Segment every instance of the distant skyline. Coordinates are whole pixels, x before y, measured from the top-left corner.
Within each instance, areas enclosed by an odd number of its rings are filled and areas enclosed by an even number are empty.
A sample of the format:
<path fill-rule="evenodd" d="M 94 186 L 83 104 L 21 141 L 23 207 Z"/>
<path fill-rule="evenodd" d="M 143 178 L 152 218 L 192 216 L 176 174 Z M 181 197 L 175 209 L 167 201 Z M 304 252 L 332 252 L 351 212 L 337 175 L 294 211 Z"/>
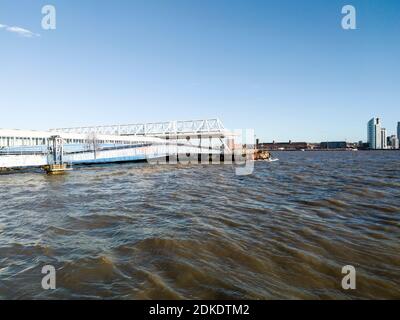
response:
<path fill-rule="evenodd" d="M 366 123 L 373 117 L 379 117 L 390 135 L 395 134 L 400 116 L 400 40 L 400 0 L 375 1 L 371 0 L 344 1 L 334 0 L 279 1 L 257 0 L 184 0 L 50 1 L 57 11 L 57 30 L 48 31 L 41 28 L 41 8 L 47 1 L 0 0 L 0 88 L 0 128 L 45 129 L 57 127 L 145 122 L 219 117 L 229 129 L 253 128 L 261 141 L 307 141 L 314 142 L 331 140 L 366 141 Z M 342 30 L 341 25 L 341 7 L 352 4 L 357 9 L 357 30 Z"/>
<path fill-rule="evenodd" d="M 373 120 L 374 119 L 379 119 L 380 125 L 381 128 L 386 130 L 387 136 L 388 137 L 395 135 L 398 137 L 399 137 L 399 132 L 398 130 L 399 126 L 398 124 L 400 123 L 399 121 L 395 121 L 395 124 L 393 128 L 387 127 L 386 124 L 385 119 L 381 119 L 383 118 L 378 115 L 374 115 L 376 116 L 371 117 L 367 123 L 365 124 L 368 125 L 369 125 L 369 121 Z M 397 123 L 397 127 L 396 125 Z"/>

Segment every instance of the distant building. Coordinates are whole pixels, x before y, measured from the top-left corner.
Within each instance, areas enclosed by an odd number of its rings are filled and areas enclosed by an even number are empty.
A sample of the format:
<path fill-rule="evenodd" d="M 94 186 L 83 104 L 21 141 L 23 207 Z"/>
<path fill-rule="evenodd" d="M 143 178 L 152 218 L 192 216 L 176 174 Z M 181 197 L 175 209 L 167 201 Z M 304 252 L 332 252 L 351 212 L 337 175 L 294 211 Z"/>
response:
<path fill-rule="evenodd" d="M 369 143 L 360 142 L 362 143 L 358 145 L 358 149 L 361 150 L 366 150 L 370 149 Z"/>
<path fill-rule="evenodd" d="M 275 150 L 276 151 L 283 150 L 287 151 L 288 150 L 292 150 L 290 151 L 296 150 L 309 149 L 309 144 L 305 142 L 291 142 L 293 141 L 285 142 L 277 142 L 273 141 L 272 143 L 260 143 L 257 147 L 261 150 L 271 151 Z"/>
<path fill-rule="evenodd" d="M 397 127 L 397 138 L 400 139 L 400 122 L 398 122 Z"/>
<path fill-rule="evenodd" d="M 393 149 L 400 149 L 400 143 L 399 138 L 395 137 L 395 139 L 396 140 L 392 141 Z"/>
<path fill-rule="evenodd" d="M 368 142 L 370 149 L 382 149 L 382 145 L 381 132 L 382 134 L 380 119 L 378 118 L 373 118 L 368 122 L 367 129 Z"/>
<path fill-rule="evenodd" d="M 321 142 L 320 147 L 320 149 L 346 149 L 349 147 L 347 143 L 348 142 L 342 141 L 333 141 L 331 142 Z"/>
<path fill-rule="evenodd" d="M 387 149 L 387 133 L 385 128 L 381 128 L 381 149 Z"/>
<path fill-rule="evenodd" d="M 398 137 L 395 136 L 397 135 L 393 135 L 391 136 L 390 137 L 390 148 L 393 149 L 399 149 L 399 141 Z"/>
<path fill-rule="evenodd" d="M 392 138 L 394 136 L 388 136 L 386 140 L 387 142 L 387 148 L 390 149 L 391 149 L 392 144 L 391 146 Z"/>

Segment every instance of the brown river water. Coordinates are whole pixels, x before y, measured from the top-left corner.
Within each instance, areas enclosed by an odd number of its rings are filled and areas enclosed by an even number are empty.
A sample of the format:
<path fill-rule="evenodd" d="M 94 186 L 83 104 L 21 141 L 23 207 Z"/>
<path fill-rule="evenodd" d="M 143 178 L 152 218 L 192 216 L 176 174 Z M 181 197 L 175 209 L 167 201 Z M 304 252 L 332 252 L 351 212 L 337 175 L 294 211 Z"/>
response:
<path fill-rule="evenodd" d="M 120 164 L 103 166 L 76 167 L 71 173 L 60 176 L 48 176 L 38 171 L 0 175 L 0 299 L 282 299 L 343 299 L 400 298 L 400 152 L 361 152 L 283 152 L 273 154 L 281 160 L 274 162 L 256 162 L 254 173 L 248 176 L 237 176 L 231 165 L 169 165 L 153 166 L 143 163 Z M 345 290 L 341 288 L 342 268 L 345 264 L 356 267 L 356 290 Z M 42 290 L 42 268 L 46 264 L 56 268 L 56 290 Z"/>

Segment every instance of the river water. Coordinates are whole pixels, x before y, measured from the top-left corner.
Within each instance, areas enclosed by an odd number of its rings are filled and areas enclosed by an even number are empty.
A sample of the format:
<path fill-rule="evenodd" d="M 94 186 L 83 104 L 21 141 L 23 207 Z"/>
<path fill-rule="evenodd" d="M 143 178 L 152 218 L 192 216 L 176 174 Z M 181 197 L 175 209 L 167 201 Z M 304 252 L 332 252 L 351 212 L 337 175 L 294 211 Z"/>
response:
<path fill-rule="evenodd" d="M 38 171 L 0 175 L 0 299 L 302 299 L 341 299 L 400 298 L 400 152 L 276 152 L 277 162 L 256 162 L 253 175 L 237 176 L 231 165 L 168 165 L 154 166 L 144 163 L 82 167 L 62 176 L 48 176 Z M 342 268 L 347 264 L 356 268 L 356 290 L 345 290 L 341 288 Z M 56 270 L 56 290 L 42 290 L 42 268 L 52 264 Z"/>

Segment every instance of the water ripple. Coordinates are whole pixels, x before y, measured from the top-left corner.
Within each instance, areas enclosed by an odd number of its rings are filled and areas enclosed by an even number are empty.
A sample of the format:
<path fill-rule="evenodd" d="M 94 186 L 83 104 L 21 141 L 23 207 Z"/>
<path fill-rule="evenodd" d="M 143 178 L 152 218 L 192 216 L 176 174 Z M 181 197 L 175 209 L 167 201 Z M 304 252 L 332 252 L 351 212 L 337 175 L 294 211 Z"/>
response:
<path fill-rule="evenodd" d="M 284 152 L 276 155 L 281 161 L 272 163 L 257 162 L 252 176 L 236 176 L 232 167 L 227 165 L 186 166 L 182 165 L 154 166 L 143 164 L 79 167 L 65 176 L 46 176 L 36 171 L 0 176 L 0 298 L 25 299 L 61 298 L 69 299 L 299 299 L 400 298 L 400 170 L 400 152 Z M 341 267 L 349 263 L 357 268 L 357 291 L 341 290 Z M 50 292 L 41 289 L 41 266 L 53 264 L 57 270 L 57 290 Z"/>

